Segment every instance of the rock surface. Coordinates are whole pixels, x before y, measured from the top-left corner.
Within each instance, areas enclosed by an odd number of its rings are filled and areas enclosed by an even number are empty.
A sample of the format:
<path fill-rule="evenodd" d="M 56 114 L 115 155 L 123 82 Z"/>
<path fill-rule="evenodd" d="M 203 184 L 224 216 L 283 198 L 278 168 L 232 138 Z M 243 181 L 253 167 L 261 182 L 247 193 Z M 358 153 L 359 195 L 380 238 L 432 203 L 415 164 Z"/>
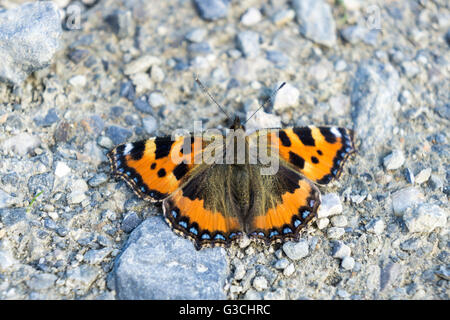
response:
<path fill-rule="evenodd" d="M 57 7 L 52 1 L 44 1 L 42 2 L 26 3 L 16 8 L 0 12 L 0 59 L 2 62 L 0 65 L 0 80 L 19 85 L 25 80 L 30 73 L 48 66 L 59 47 L 59 39 L 62 33 L 61 22 L 61 18 Z"/>
<path fill-rule="evenodd" d="M 166 223 L 159 217 L 151 217 L 144 221 L 130 236 L 121 255 L 116 261 L 115 272 L 117 295 L 119 299 L 225 299 L 223 288 L 228 271 L 224 250 L 220 248 L 213 248 L 200 251 L 196 251 L 190 241 L 182 238 L 172 232 Z"/>

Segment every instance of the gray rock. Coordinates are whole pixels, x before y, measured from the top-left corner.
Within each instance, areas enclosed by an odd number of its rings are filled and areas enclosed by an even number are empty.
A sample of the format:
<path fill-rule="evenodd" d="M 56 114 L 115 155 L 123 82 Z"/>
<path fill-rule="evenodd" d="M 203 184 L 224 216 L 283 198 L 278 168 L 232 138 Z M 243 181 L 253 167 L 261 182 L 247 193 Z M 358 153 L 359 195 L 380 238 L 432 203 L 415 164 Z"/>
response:
<path fill-rule="evenodd" d="M 342 215 L 339 215 L 331 217 L 331 222 L 334 227 L 343 227 L 347 226 L 348 222 L 346 216 Z"/>
<path fill-rule="evenodd" d="M 0 209 L 10 207 L 13 205 L 18 203 L 17 199 L 14 197 L 13 197 L 7 193 L 0 189 Z"/>
<path fill-rule="evenodd" d="M 44 118 L 34 118 L 34 123 L 35 121 L 36 125 L 43 127 L 48 127 L 55 123 L 59 120 L 59 118 L 55 109 L 53 108 L 52 108 L 48 110 L 48 112 Z"/>
<path fill-rule="evenodd" d="M 37 136 L 24 132 L 22 132 L 14 136 L 3 141 L 1 145 L 3 149 L 7 152 L 11 152 L 16 153 L 20 155 L 25 155 L 37 147 L 41 144 L 41 140 Z"/>
<path fill-rule="evenodd" d="M 260 37 L 259 33 L 249 30 L 245 30 L 247 31 L 242 31 L 237 34 L 236 39 L 237 46 L 244 56 L 248 58 L 254 58 L 258 56 L 260 52 Z"/>
<path fill-rule="evenodd" d="M 375 218 L 377 219 L 372 219 L 365 227 L 365 228 L 368 232 L 373 233 L 379 235 L 383 232 L 385 228 L 385 224 L 384 220 L 380 218 Z"/>
<path fill-rule="evenodd" d="M 330 47 L 334 46 L 336 43 L 336 28 L 334 19 L 332 15 L 330 6 L 324 0 L 293 0 L 292 5 L 296 13 L 297 21 L 299 24 L 301 33 L 307 38 L 317 43 Z"/>
<path fill-rule="evenodd" d="M 327 237 L 330 239 L 338 239 L 342 237 L 345 233 L 345 229 L 340 227 L 330 227 L 327 231 Z"/>
<path fill-rule="evenodd" d="M 277 269 L 284 270 L 289 264 L 289 260 L 285 259 L 287 258 L 284 258 L 277 260 L 274 265 L 275 268 Z"/>
<path fill-rule="evenodd" d="M 440 208 L 439 206 L 432 204 L 422 203 L 418 207 L 408 211 L 403 215 L 403 219 L 410 233 L 411 232 L 432 232 L 436 228 L 442 228 L 446 226 L 448 217 L 448 210 Z"/>
<path fill-rule="evenodd" d="M 405 251 L 415 251 L 419 248 L 420 244 L 420 240 L 417 238 L 412 238 L 405 241 L 400 244 L 400 248 Z"/>
<path fill-rule="evenodd" d="M 98 264 L 101 262 L 112 252 L 112 248 L 105 247 L 105 248 L 100 249 L 96 250 L 92 249 L 88 251 L 84 254 L 84 261 L 85 261 L 89 264 L 96 265 L 94 264 Z"/>
<path fill-rule="evenodd" d="M 101 272 L 99 268 L 83 264 L 83 265 L 73 268 L 69 268 L 66 272 L 66 285 L 70 288 L 89 288 L 91 285 L 97 278 Z"/>
<path fill-rule="evenodd" d="M 140 98 L 136 99 L 135 99 L 133 103 L 136 108 L 137 109 L 142 112 L 145 113 L 149 114 L 153 114 L 153 110 L 149 103 L 148 102 L 146 96 L 141 96 Z"/>
<path fill-rule="evenodd" d="M 5 209 L 0 209 L 0 220 L 4 225 L 8 227 L 26 219 L 26 209 L 22 208 L 3 208 Z"/>
<path fill-rule="evenodd" d="M 403 214 L 407 209 L 412 207 L 424 201 L 424 196 L 419 190 L 414 187 L 407 187 L 396 192 L 392 194 L 392 201 L 393 209 L 394 213 L 398 216 Z"/>
<path fill-rule="evenodd" d="M 207 34 L 207 30 L 203 28 L 196 28 L 190 31 L 185 35 L 185 39 L 189 41 L 194 43 L 198 43 L 202 42 L 205 38 Z"/>
<path fill-rule="evenodd" d="M 369 60 L 359 64 L 352 86 L 351 101 L 353 110 L 352 115 L 354 122 L 354 129 L 357 135 L 362 142 L 361 148 L 363 152 L 373 150 L 379 145 L 385 143 L 393 129 L 395 122 L 394 112 L 396 111 L 396 105 L 400 84 L 398 73 L 390 64 L 384 64 L 374 60 Z"/>
<path fill-rule="evenodd" d="M 106 128 L 106 135 L 110 138 L 114 145 L 116 145 L 124 143 L 132 136 L 132 132 L 129 130 L 125 128 L 113 125 Z"/>
<path fill-rule="evenodd" d="M 149 134 L 151 134 L 155 132 L 158 127 L 158 124 L 156 119 L 152 116 L 147 116 L 142 119 L 142 121 L 145 131 Z"/>
<path fill-rule="evenodd" d="M 152 66 L 161 64 L 161 60 L 157 57 L 150 55 L 146 55 L 140 56 L 140 57 L 132 61 L 125 66 L 124 73 L 127 75 L 131 75 L 143 72 L 145 72 Z"/>
<path fill-rule="evenodd" d="M 226 17 L 227 15 L 229 5 L 229 1 L 225 0 L 194 0 L 197 9 L 201 17 L 206 20 L 211 21 L 217 20 Z"/>
<path fill-rule="evenodd" d="M 62 33 L 61 20 L 58 7 L 50 1 L 44 1 L 42 2 L 32 2 L 24 4 L 16 8 L 0 12 L 0 62 L 0 80 L 19 85 L 25 80 L 30 73 L 48 66 L 51 62 L 52 58 L 59 46 L 59 39 Z"/>
<path fill-rule="evenodd" d="M 118 299 L 225 299 L 226 295 L 222 290 L 228 275 L 228 269 L 225 251 L 221 248 L 209 248 L 198 251 L 194 249 L 192 242 L 177 235 L 171 230 L 161 217 L 152 216 L 143 222 L 130 236 L 123 252 L 115 263 L 116 291 Z"/>
<path fill-rule="evenodd" d="M 114 10 L 113 12 L 105 17 L 105 21 L 110 27 L 115 34 L 121 39 L 128 37 L 132 37 L 134 35 L 136 26 L 130 11 L 118 10 Z"/>
<path fill-rule="evenodd" d="M 44 273 L 42 274 L 38 274 L 32 277 L 30 280 L 26 281 L 26 284 L 33 290 L 44 290 L 49 288 L 52 287 L 57 279 L 57 276 L 53 274 Z"/>
<path fill-rule="evenodd" d="M 351 251 L 350 247 L 345 244 L 341 241 L 336 241 L 334 245 L 333 250 L 332 256 L 335 258 L 343 259 L 345 257 L 350 256 L 351 252 Z"/>
<path fill-rule="evenodd" d="M 97 187 L 108 181 L 109 177 L 104 173 L 101 173 L 97 174 L 90 179 L 88 181 L 88 185 L 92 187 Z"/>
<path fill-rule="evenodd" d="M 292 260 L 298 260 L 305 257 L 309 254 L 309 247 L 308 243 L 306 239 L 300 239 L 299 242 L 294 242 L 290 241 L 283 244 L 283 250 L 288 257 Z"/>
<path fill-rule="evenodd" d="M 348 42 L 354 45 L 362 41 L 368 45 L 377 46 L 378 35 L 380 34 L 380 30 L 376 29 L 369 29 L 363 26 L 359 25 L 355 25 L 344 28 L 341 32 L 342 37 Z"/>
<path fill-rule="evenodd" d="M 138 216 L 136 212 L 130 212 L 126 214 L 122 222 L 121 228 L 124 232 L 129 233 L 135 229 L 142 221 L 142 219 Z"/>

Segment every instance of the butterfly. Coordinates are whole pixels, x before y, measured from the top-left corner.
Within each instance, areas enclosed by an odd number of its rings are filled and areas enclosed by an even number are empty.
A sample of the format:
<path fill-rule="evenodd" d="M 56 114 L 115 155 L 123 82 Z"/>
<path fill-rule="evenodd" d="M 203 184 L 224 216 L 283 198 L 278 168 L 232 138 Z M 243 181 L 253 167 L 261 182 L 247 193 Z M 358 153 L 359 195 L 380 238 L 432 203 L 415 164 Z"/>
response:
<path fill-rule="evenodd" d="M 107 154 L 111 165 L 112 173 L 125 181 L 140 198 L 153 202 L 161 202 L 165 219 L 174 232 L 192 240 L 197 250 L 205 247 L 228 246 L 247 234 L 249 238 L 259 240 L 268 244 L 299 239 L 300 232 L 316 215 L 321 202 L 319 189 L 316 185 L 325 185 L 340 177 L 345 160 L 354 152 L 353 131 L 345 128 L 313 126 L 259 130 L 247 135 L 240 119 L 236 117 L 230 129 L 234 132 L 232 136 L 216 134 L 213 139 L 202 134 L 157 137 L 117 146 Z M 276 161 L 275 171 L 265 174 Z M 265 162 L 259 158 L 259 154 L 266 154 Z M 242 147 L 236 147 L 239 141 Z"/>

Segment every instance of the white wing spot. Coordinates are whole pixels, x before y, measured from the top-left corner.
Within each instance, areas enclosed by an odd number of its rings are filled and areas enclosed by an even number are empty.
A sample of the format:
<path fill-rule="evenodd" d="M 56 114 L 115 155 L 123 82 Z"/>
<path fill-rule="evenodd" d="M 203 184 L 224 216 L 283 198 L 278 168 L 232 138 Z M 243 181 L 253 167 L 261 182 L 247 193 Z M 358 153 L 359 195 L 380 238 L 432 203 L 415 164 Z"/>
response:
<path fill-rule="evenodd" d="M 337 138 L 340 138 L 341 136 L 341 134 L 336 127 L 331 127 L 330 130 Z"/>
<path fill-rule="evenodd" d="M 123 153 L 124 155 L 128 155 L 131 151 L 133 148 L 133 147 L 132 143 L 127 143 L 125 146 L 125 148 Z"/>

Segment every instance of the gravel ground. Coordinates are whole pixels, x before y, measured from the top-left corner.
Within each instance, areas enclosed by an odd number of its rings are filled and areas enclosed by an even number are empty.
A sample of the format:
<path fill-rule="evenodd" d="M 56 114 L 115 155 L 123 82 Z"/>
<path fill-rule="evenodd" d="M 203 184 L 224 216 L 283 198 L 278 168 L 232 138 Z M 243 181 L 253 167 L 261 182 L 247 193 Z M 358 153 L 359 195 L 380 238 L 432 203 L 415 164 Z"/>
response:
<path fill-rule="evenodd" d="M 64 0 L 26 4 L 22 1 L 0 0 L 0 229 L 0 299 L 424 299 L 449 299 L 450 258 L 448 233 L 450 80 L 450 7 L 448 1 L 276 0 L 267 1 L 187 0 L 157 1 L 133 0 Z M 112 180 L 105 153 L 116 144 L 169 133 L 178 128 L 193 129 L 194 120 L 202 120 L 204 128 L 226 127 L 226 118 L 196 86 L 194 72 L 231 114 L 246 117 L 282 82 L 288 82 L 271 104 L 248 123 L 249 128 L 310 125 L 337 125 L 355 129 L 358 152 L 346 165 L 341 180 L 321 190 L 324 199 L 318 217 L 299 241 L 269 247 L 244 240 L 237 246 L 196 251 L 191 242 L 174 234 L 161 217 L 162 208 L 139 200 L 124 183 Z"/>

